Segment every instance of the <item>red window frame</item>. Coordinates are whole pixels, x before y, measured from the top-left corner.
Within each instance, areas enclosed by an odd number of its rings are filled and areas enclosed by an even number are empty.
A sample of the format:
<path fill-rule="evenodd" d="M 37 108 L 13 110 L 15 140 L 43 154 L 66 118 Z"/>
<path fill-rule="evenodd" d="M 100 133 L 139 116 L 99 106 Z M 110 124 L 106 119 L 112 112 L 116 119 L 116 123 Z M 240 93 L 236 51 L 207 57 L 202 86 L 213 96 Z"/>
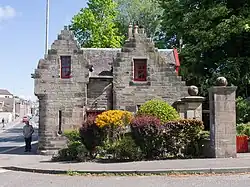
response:
<path fill-rule="evenodd" d="M 71 78 L 71 56 L 61 56 L 60 59 L 61 65 L 60 63 L 61 67 L 60 74 L 61 74 L 61 78 L 63 79 L 67 79 Z"/>
<path fill-rule="evenodd" d="M 134 59 L 134 81 L 147 81 L 147 60 L 145 59 Z"/>

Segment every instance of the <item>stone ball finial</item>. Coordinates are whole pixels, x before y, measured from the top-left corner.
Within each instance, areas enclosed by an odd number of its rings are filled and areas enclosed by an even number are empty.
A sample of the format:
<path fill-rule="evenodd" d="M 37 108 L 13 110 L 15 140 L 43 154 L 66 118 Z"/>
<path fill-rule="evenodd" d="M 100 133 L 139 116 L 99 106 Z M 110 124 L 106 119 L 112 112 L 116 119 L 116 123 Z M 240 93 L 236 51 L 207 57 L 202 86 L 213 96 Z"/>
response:
<path fill-rule="evenodd" d="M 193 85 L 191 86 L 189 86 L 188 90 L 188 94 L 191 96 L 197 96 L 199 91 L 198 92 L 198 87 L 197 87 Z"/>
<path fill-rule="evenodd" d="M 216 86 L 227 86 L 228 84 L 227 79 L 224 77 L 218 77 L 216 80 Z"/>

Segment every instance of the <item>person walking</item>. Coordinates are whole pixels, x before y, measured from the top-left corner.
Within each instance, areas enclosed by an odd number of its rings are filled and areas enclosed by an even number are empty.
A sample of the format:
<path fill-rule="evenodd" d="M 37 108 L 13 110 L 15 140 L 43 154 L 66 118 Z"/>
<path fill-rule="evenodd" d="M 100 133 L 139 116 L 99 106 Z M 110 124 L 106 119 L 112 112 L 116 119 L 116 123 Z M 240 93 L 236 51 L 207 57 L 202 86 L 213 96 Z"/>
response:
<path fill-rule="evenodd" d="M 2 119 L 2 128 L 6 127 L 5 126 L 5 121 L 3 117 Z"/>
<path fill-rule="evenodd" d="M 23 134 L 25 142 L 25 152 L 31 152 L 31 145 L 32 139 L 32 135 L 34 132 L 33 126 L 29 123 L 29 120 L 26 120 L 24 121 L 25 125 L 23 128 Z"/>

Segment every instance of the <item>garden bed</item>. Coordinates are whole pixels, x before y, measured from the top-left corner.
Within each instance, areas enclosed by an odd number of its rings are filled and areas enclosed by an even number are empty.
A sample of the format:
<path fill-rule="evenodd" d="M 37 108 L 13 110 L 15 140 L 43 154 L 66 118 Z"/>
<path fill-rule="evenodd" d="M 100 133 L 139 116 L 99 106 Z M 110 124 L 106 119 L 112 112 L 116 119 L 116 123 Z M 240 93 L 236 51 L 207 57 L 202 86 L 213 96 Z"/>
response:
<path fill-rule="evenodd" d="M 203 138 L 202 131 L 204 128 L 202 121 L 190 119 L 187 120 L 181 119 L 175 109 L 163 101 L 153 100 L 143 104 L 138 112 L 134 117 L 129 111 L 114 110 L 110 110 L 96 116 L 89 116 L 82 126 L 80 130 L 71 131 L 63 134 L 69 139 L 67 148 L 60 150 L 57 156 L 52 159 L 58 161 L 65 160 L 91 161 L 100 162 L 122 162 L 148 160 L 155 160 L 183 158 L 193 158 L 202 157 L 201 148 L 201 141 Z"/>

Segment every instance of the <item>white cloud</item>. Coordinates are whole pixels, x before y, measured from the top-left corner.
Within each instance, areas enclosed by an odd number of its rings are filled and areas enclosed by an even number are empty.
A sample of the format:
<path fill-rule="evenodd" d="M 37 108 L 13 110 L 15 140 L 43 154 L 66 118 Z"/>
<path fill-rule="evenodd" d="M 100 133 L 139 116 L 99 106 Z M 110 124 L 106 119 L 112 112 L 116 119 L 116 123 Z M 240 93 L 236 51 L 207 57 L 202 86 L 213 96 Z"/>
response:
<path fill-rule="evenodd" d="M 0 22 L 3 21 L 8 20 L 13 18 L 17 15 L 16 10 L 12 7 L 8 5 L 6 6 L 0 6 Z"/>

